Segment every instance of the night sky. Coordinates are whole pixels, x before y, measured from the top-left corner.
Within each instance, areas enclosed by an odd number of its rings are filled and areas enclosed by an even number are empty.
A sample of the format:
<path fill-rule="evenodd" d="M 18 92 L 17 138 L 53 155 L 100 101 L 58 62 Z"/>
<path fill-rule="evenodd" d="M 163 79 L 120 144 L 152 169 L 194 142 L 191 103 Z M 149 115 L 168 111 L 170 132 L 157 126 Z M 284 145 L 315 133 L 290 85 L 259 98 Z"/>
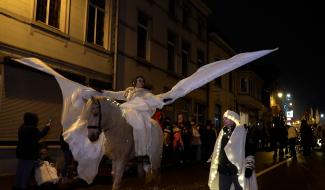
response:
<path fill-rule="evenodd" d="M 310 1 L 303 1 L 299 0 L 295 1 L 261 1 L 243 0 L 239 1 L 229 0 L 206 0 L 204 1 L 213 12 L 209 19 L 209 26 L 210 30 L 215 31 L 232 47 L 236 50 L 237 53 L 278 47 L 279 50 L 253 63 L 251 67 L 256 67 L 265 72 L 270 71 L 266 76 L 266 80 L 272 80 L 276 82 L 277 87 L 291 93 L 296 113 L 295 117 L 299 118 L 306 109 L 310 110 L 311 107 L 325 114 L 325 92 L 324 88 L 325 76 L 325 69 L 320 68 L 324 65 L 325 45 L 325 33 L 323 27 L 325 27 L 325 21 L 320 19 L 325 15 L 321 15 L 322 10 L 320 5 L 314 4 Z"/>

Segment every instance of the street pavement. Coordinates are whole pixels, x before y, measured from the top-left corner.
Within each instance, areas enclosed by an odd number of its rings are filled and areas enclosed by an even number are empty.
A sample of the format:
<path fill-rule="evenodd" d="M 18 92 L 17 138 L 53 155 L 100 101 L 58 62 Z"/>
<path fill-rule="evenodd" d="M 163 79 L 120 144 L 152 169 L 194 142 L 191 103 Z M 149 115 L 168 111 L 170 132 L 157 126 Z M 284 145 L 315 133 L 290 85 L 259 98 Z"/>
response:
<path fill-rule="evenodd" d="M 325 189 L 325 163 L 325 156 L 323 152 L 319 151 L 313 151 L 312 155 L 308 157 L 304 157 L 298 153 L 298 159 L 287 158 L 280 160 L 273 160 L 273 152 L 257 152 L 256 159 L 256 171 L 259 190 L 268 190 L 272 189 L 283 190 L 293 189 L 298 190 L 304 190 Z M 180 164 L 178 165 L 166 166 L 162 168 L 161 175 L 161 181 L 158 190 L 208 190 L 207 181 L 208 183 L 209 164 Z M 101 167 L 97 177 L 92 185 L 81 188 L 74 188 L 80 190 L 106 190 L 111 189 L 112 179 L 107 168 Z M 136 175 L 135 170 L 129 170 L 123 179 L 122 190 L 131 190 L 154 189 L 154 186 L 144 186 L 143 180 L 139 179 Z M 0 179 L 0 190 L 7 190 L 11 189 L 14 180 L 14 176 L 2 176 Z M 69 184 L 64 184 L 59 186 L 59 189 L 68 189 Z"/>

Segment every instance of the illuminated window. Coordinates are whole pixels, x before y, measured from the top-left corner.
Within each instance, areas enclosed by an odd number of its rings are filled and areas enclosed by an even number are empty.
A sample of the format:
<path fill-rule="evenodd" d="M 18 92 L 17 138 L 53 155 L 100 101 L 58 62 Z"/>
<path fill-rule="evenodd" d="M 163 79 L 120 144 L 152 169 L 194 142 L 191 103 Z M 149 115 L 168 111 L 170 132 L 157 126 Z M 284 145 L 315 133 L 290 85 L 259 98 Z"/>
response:
<path fill-rule="evenodd" d="M 44 23 L 48 25 L 52 26 L 56 28 L 60 28 L 59 27 L 60 14 L 61 0 L 37 0 L 36 11 L 36 20 Z"/>
<path fill-rule="evenodd" d="M 88 11 L 87 30 L 86 41 L 90 43 L 102 46 L 104 45 L 104 30 L 105 10 L 105 0 L 90 0 L 88 6 Z"/>

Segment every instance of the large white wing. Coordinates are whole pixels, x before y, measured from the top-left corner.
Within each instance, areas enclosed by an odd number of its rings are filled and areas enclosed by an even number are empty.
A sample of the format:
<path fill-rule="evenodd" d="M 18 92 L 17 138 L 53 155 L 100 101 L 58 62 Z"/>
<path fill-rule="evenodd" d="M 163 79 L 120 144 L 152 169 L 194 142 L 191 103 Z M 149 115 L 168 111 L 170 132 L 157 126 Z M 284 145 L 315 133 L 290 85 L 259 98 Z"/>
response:
<path fill-rule="evenodd" d="M 51 75 L 55 77 L 60 87 L 62 93 L 63 101 L 63 107 L 61 119 L 61 124 L 62 124 L 64 133 L 63 134 L 65 141 L 68 143 L 74 157 L 74 159 L 78 161 L 78 174 L 80 178 L 84 179 L 88 183 L 92 183 L 93 179 L 97 174 L 100 161 L 104 153 L 104 145 L 105 139 L 104 135 L 100 135 L 100 140 L 95 143 L 90 142 L 87 136 L 87 121 L 79 119 L 84 105 L 84 99 L 88 99 L 91 95 L 92 96 L 100 95 L 100 93 L 89 87 L 80 84 L 70 80 L 64 77 L 55 71 L 42 61 L 36 58 L 24 58 L 22 59 L 15 59 L 15 61 L 36 69 Z"/>
<path fill-rule="evenodd" d="M 172 99 L 164 105 L 172 103 L 177 99 L 184 96 L 194 90 L 204 85 L 218 77 L 219 77 L 237 68 L 268 54 L 278 49 L 273 49 L 271 50 L 264 50 L 252 52 L 241 53 L 234 56 L 226 60 L 216 61 L 201 67 L 194 73 L 190 76 L 181 80 L 169 91 L 165 93 L 157 95 L 164 99 L 168 98 Z"/>

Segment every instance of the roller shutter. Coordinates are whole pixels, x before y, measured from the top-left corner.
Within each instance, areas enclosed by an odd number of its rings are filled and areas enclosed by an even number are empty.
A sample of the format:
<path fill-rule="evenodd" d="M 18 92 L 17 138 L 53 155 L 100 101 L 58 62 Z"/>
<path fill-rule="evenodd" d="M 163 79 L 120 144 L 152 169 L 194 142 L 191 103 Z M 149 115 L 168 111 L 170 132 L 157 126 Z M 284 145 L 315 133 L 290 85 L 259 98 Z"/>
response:
<path fill-rule="evenodd" d="M 59 86 L 54 77 L 40 72 L 9 60 L 5 64 L 1 65 L 2 74 L 0 76 L 0 132 L 0 141 L 16 141 L 18 129 L 22 123 L 22 119 L 25 112 L 33 112 L 39 115 L 39 122 L 38 127 L 41 128 L 45 125 L 49 118 L 52 118 L 54 127 L 52 127 L 49 134 L 44 138 L 49 141 L 59 141 L 59 135 L 62 130 L 62 126 L 60 125 L 60 121 L 62 109 L 62 95 Z"/>

